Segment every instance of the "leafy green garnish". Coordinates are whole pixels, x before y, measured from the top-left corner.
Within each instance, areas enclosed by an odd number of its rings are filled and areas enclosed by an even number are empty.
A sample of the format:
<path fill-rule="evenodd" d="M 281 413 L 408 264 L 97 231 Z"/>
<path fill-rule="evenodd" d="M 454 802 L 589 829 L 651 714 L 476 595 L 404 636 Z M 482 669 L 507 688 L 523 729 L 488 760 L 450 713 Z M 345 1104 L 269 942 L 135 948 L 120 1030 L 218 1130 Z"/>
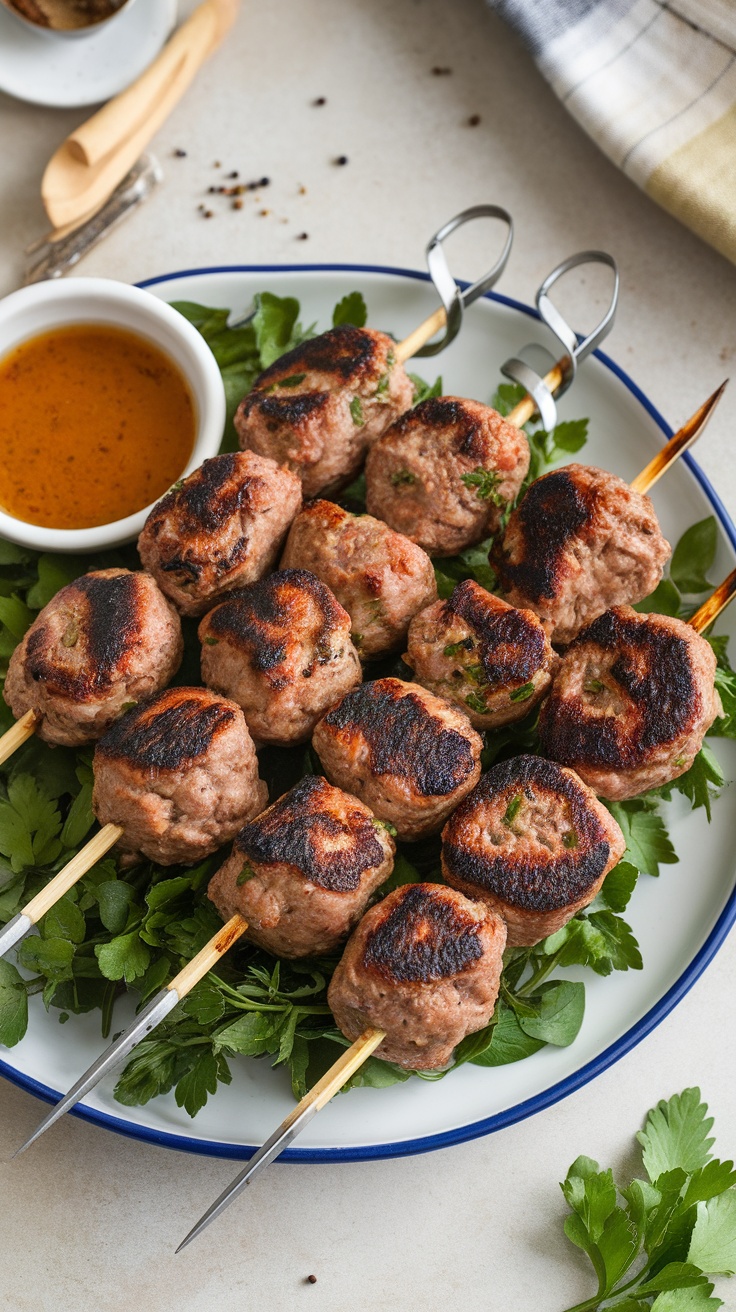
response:
<path fill-rule="evenodd" d="M 679 540 L 672 556 L 669 572 L 670 578 L 681 594 L 697 594 L 707 591 L 711 591 L 714 585 L 707 579 L 706 574 L 713 564 L 717 543 L 717 528 L 714 516 L 709 516 L 690 527 Z"/>
<path fill-rule="evenodd" d="M 306 373 L 298 373 L 289 376 L 279 380 L 273 387 L 290 388 L 298 386 L 306 379 Z"/>
<path fill-rule="evenodd" d="M 391 484 L 396 487 L 413 485 L 416 481 L 416 476 L 407 469 L 401 469 L 391 474 L 390 479 Z"/>
<path fill-rule="evenodd" d="M 333 326 L 338 326 L 344 324 L 349 324 L 356 327 L 363 327 L 367 320 L 367 309 L 365 301 L 361 293 L 357 291 L 349 293 L 335 306 L 332 319 Z"/>
<path fill-rule="evenodd" d="M 501 477 L 497 471 L 479 467 L 472 471 L 461 475 L 461 481 L 468 489 L 475 489 L 476 495 L 482 501 L 492 501 L 496 507 L 505 507 L 506 503 L 502 496 L 497 492 L 497 488 L 501 481 Z"/>
<path fill-rule="evenodd" d="M 503 822 L 506 826 L 510 827 L 520 810 L 523 802 L 523 798 L 522 794 L 517 794 L 509 801 L 503 818 Z"/>
<path fill-rule="evenodd" d="M 487 703 L 482 696 L 473 692 L 469 692 L 465 697 L 465 702 L 467 706 L 478 714 L 488 714 L 488 709 Z"/>
<path fill-rule="evenodd" d="M 355 396 L 351 401 L 349 407 L 353 422 L 357 425 L 361 425 L 364 421 L 364 417 L 362 403 L 360 397 Z"/>
<path fill-rule="evenodd" d="M 630 1312 L 708 1312 L 724 1305 L 713 1294 L 712 1274 L 733 1274 L 736 1269 L 736 1176 L 732 1162 L 712 1159 L 709 1132 L 713 1123 L 696 1087 L 660 1103 L 648 1113 L 644 1129 L 637 1134 L 646 1178 L 634 1178 L 624 1185 L 615 1180 L 612 1170 L 602 1171 L 595 1160 L 581 1155 L 572 1165 L 561 1187 L 570 1212 L 563 1225 L 567 1238 L 588 1256 L 596 1276 L 597 1293 L 567 1312 L 596 1312 L 602 1308 Z"/>
<path fill-rule="evenodd" d="M 509 697 L 510 701 L 516 703 L 528 700 L 533 694 L 535 690 L 535 684 L 530 681 L 510 693 Z"/>
<path fill-rule="evenodd" d="M 428 383 L 418 375 L 409 372 L 408 376 L 414 387 L 414 395 L 413 402 L 415 406 L 426 400 L 440 397 L 443 392 L 442 376 L 438 377 L 432 385 Z"/>

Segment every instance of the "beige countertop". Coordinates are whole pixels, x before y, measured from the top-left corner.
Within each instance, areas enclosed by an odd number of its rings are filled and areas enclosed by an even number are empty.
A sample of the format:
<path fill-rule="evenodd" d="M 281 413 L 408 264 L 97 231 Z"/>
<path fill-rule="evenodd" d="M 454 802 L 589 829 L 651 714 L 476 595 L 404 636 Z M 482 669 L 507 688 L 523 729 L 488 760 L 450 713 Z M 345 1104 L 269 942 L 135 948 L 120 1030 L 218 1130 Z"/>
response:
<path fill-rule="evenodd" d="M 136 281 L 158 273 L 218 263 L 359 262 L 422 267 L 426 237 L 452 212 L 485 199 L 507 205 L 517 220 L 516 246 L 500 290 L 528 302 L 549 268 L 575 249 L 592 246 L 612 250 L 622 269 L 621 307 L 608 349 L 674 424 L 690 414 L 731 369 L 736 358 L 736 270 L 657 208 L 610 165 L 559 105 L 518 43 L 478 0 L 246 0 L 238 25 L 154 142 L 167 177 L 153 198 L 85 259 L 78 272 Z M 580 1151 L 625 1167 L 632 1164 L 632 1134 L 650 1104 L 689 1084 L 701 1084 L 715 1118 L 722 1155 L 732 1155 L 736 1088 L 731 1037 L 736 940 L 733 935 L 704 976 L 663 1024 L 619 1064 L 547 1112 L 485 1139 L 425 1156 L 353 1165 L 278 1165 L 197 1244 L 175 1259 L 173 1246 L 233 1173 L 233 1164 L 154 1149 L 68 1117 L 23 1159 L 8 1165 L 7 1156 L 37 1122 L 41 1105 L 8 1083 L 0 1084 L 0 1188 L 3 1239 L 0 1307 L 8 1312 L 252 1312 L 418 1309 L 434 1312 L 454 1303 L 470 1312 L 555 1312 L 590 1293 L 587 1271 L 562 1235 L 563 1201 L 557 1184 Z M 0 96 L 0 292 L 20 284 L 23 243 L 44 229 L 38 184 L 46 159 L 85 112 L 41 109 Z M 722 404 L 697 455 L 732 512 L 736 511 L 735 386 Z M 237 212 L 214 196 L 215 218 L 205 221 L 196 208 L 216 178 L 215 159 L 247 178 L 270 176 L 271 186 Z M 458 249 L 458 272 L 473 274 L 483 260 L 479 237 Z M 431 76 L 433 65 L 450 66 L 451 76 Z"/>

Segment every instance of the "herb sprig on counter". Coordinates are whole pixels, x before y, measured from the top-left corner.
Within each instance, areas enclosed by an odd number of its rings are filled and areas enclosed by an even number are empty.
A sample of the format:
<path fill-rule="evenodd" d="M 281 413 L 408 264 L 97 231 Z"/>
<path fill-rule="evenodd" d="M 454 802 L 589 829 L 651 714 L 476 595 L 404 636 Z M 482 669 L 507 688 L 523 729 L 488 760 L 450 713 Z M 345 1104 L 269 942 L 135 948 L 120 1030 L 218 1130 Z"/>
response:
<path fill-rule="evenodd" d="M 599 1287 L 594 1295 L 567 1312 L 648 1312 L 715 1312 L 724 1303 L 713 1295 L 713 1275 L 733 1275 L 736 1270 L 736 1173 L 733 1162 L 712 1158 L 712 1120 L 697 1088 L 690 1088 L 651 1109 L 637 1138 L 642 1150 L 643 1177 L 636 1177 L 624 1185 L 615 1180 L 611 1169 L 601 1170 L 597 1162 L 586 1156 L 577 1157 L 561 1187 L 570 1212 L 564 1223 L 566 1237 L 589 1257 Z"/>
<path fill-rule="evenodd" d="M 131 987 L 144 1003 L 199 950 L 221 923 L 205 892 L 218 856 L 192 869 L 162 868 L 148 862 L 123 870 L 110 855 L 91 870 L 41 922 L 38 935 L 25 939 L 18 958 L 29 979 L 8 962 L 0 962 L 0 1043 L 10 1046 L 22 1040 L 28 1021 L 28 997 L 37 994 L 65 1020 L 73 1013 L 100 1010 L 103 1035 L 110 1033 L 115 997 Z M 230 1082 L 232 1058 L 246 1055 L 288 1068 L 295 1096 L 301 1095 L 334 1060 L 337 1045 L 346 1045 L 326 1004 L 327 987 L 338 957 L 305 963 L 278 961 L 250 945 L 240 942 L 135 1053 L 118 1080 L 114 1096 L 132 1106 L 173 1090 L 178 1104 L 194 1116 L 221 1083 Z M 556 934 L 533 948 L 507 951 L 498 1007 L 489 1026 L 461 1043 L 453 1070 L 466 1062 L 490 1067 L 524 1059 L 548 1044 L 564 1047 L 575 1039 L 584 1015 L 585 985 L 558 973 L 581 965 L 604 977 L 615 970 L 641 969 L 641 953 L 624 913 L 639 875 L 658 876 L 661 867 L 677 860 L 661 811 L 662 800 L 677 789 L 709 811 L 712 792 L 724 778 L 706 746 L 689 772 L 665 790 L 611 806 L 628 842 L 624 859 L 608 876 L 596 901 Z M 0 769 L 0 923 L 9 919 L 77 850 L 93 826 L 91 752 L 49 747 L 33 738 Z M 255 297 L 252 317 L 236 328 L 227 327 L 230 312 L 183 302 L 176 306 L 205 336 L 223 373 L 230 415 L 262 369 L 315 331 L 300 325 L 298 301 L 264 292 Z M 39 609 L 65 584 L 89 569 L 113 565 L 139 567 L 133 548 L 84 559 L 39 555 L 0 541 L 0 672 Z M 715 521 L 707 520 L 687 531 L 675 551 L 669 578 L 657 589 L 657 607 L 667 613 L 688 614 L 707 590 L 716 542 Z M 259 766 L 272 800 L 321 765 L 310 748 L 262 749 Z M 529 424 L 533 477 L 585 444 L 587 420 L 560 423 L 551 435 Z M 400 846 L 393 874 L 379 894 L 416 879 L 440 881 L 439 838 Z M 494 582 L 485 543 L 437 565 L 440 596 L 467 577 L 490 589 Z M 537 747 L 535 713 L 517 725 L 487 735 L 483 765 Z M 725 637 L 712 638 L 725 714 L 712 731 L 736 737 L 736 676 L 727 663 Z M 411 1078 L 410 1073 L 372 1056 L 350 1084 L 381 1087 Z M 184 621 L 185 658 L 177 683 L 199 683 L 199 652 L 194 621 Z M 363 324 L 367 316 L 363 297 L 354 291 L 336 305 L 332 323 Z M 520 398 L 520 389 L 504 382 L 492 402 L 506 414 Z M 364 511 L 364 484 L 360 477 L 342 496 L 352 511 Z M 414 376 L 415 401 L 442 393 L 441 378 L 431 385 Z M 369 676 L 407 672 L 398 659 L 369 668 Z M 9 710 L 0 702 L 0 729 L 13 722 Z M 236 445 L 230 424 L 225 446 Z"/>

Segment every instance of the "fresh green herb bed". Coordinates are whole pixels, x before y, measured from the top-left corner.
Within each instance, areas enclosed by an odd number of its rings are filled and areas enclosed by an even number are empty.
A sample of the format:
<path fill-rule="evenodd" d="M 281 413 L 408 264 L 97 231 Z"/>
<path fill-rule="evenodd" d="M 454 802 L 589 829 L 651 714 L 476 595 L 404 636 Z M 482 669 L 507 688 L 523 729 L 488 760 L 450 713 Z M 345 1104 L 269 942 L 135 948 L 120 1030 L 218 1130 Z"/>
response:
<path fill-rule="evenodd" d="M 101 861 L 44 917 L 39 934 L 23 941 L 18 961 L 32 977 L 25 980 L 13 964 L 0 960 L 0 1043 L 13 1047 L 27 1031 L 27 996 L 40 992 L 64 1024 L 71 1014 L 100 1009 L 103 1035 L 110 1034 L 115 997 L 130 986 L 144 1002 L 202 947 L 221 924 L 205 893 L 220 856 L 191 869 L 161 868 L 147 862 L 123 873 L 111 856 Z M 200 983 L 153 1036 L 140 1045 L 116 1084 L 115 1097 L 132 1106 L 175 1088 L 176 1102 L 194 1116 L 221 1082 L 229 1082 L 231 1056 L 263 1057 L 288 1067 L 297 1097 L 335 1060 L 337 1045 L 346 1045 L 326 1004 L 326 986 L 338 958 L 299 963 L 279 961 L 246 944 L 233 948 L 215 973 Z M 691 770 L 670 787 L 611 807 L 629 842 L 624 860 L 610 873 L 596 902 L 538 947 L 508 950 L 499 1001 L 491 1024 L 459 1045 L 453 1070 L 467 1061 L 490 1067 L 521 1060 L 548 1044 L 564 1046 L 573 1042 L 584 1016 L 585 985 L 559 974 L 566 966 L 585 965 L 600 975 L 643 966 L 637 942 L 622 915 L 640 875 L 657 876 L 661 865 L 677 861 L 661 809 L 675 788 L 709 813 L 713 791 L 725 782 L 715 757 L 705 746 Z M 83 844 L 93 824 L 91 750 L 51 749 L 32 739 L 0 771 L 0 923 L 7 921 Z M 315 330 L 300 327 L 298 301 L 262 293 L 253 322 L 232 330 L 225 325 L 229 313 L 183 302 L 176 306 L 205 336 L 221 368 L 229 403 L 225 450 L 236 447 L 231 414 L 260 371 Z M 90 568 L 139 565 L 134 547 L 82 559 L 36 554 L 0 540 L 0 659 L 3 675 L 10 653 L 38 612 L 62 586 Z M 687 616 L 712 588 L 706 576 L 714 558 L 717 530 L 713 517 L 691 527 L 677 545 L 668 577 L 640 608 Z M 528 425 L 532 456 L 530 478 L 585 446 L 587 420 L 561 423 L 551 435 Z M 320 764 L 310 748 L 264 749 L 260 766 L 273 800 Z M 394 873 L 380 893 L 416 879 L 439 881 L 439 838 L 399 846 Z M 470 576 L 489 589 L 494 583 L 486 542 L 437 565 L 440 596 L 448 597 L 457 582 Z M 487 735 L 484 763 L 537 748 L 534 715 L 514 727 Z M 718 684 L 726 712 L 711 733 L 736 737 L 736 675 L 728 666 L 725 637 L 712 639 L 719 661 Z M 410 1073 L 371 1057 L 350 1084 L 381 1087 L 411 1078 Z M 199 683 L 199 654 L 195 622 L 184 620 L 186 653 L 177 683 Z M 351 293 L 336 306 L 333 322 L 364 323 L 366 310 L 360 293 Z M 507 414 L 521 394 L 513 385 L 501 384 L 492 404 Z M 408 673 L 399 658 L 367 667 L 367 676 Z M 364 509 L 361 478 L 341 498 L 350 510 Z M 432 386 L 415 377 L 416 400 L 441 393 L 441 378 Z M 478 476 L 477 495 L 491 497 L 495 489 Z M 12 715 L 2 702 L 0 728 L 10 727 Z"/>

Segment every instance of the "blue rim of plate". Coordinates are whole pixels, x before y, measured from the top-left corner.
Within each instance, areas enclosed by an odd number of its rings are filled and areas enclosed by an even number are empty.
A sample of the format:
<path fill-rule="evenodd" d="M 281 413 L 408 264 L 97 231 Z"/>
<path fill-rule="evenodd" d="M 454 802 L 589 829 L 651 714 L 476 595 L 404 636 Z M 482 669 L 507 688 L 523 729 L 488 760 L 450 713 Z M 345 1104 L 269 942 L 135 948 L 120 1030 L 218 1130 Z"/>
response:
<path fill-rule="evenodd" d="M 538 1094 L 488 1118 L 422 1138 L 384 1144 L 346 1147 L 287 1149 L 278 1160 L 307 1163 L 350 1162 L 414 1155 L 458 1144 L 498 1131 L 548 1108 L 585 1085 L 627 1054 L 656 1028 L 688 992 L 721 947 L 736 920 L 736 885 L 709 935 L 679 978 L 643 1017 L 610 1046 L 572 1074 Z M 241 1160 L 251 1157 L 258 1147 L 201 1140 L 134 1124 L 80 1103 L 70 1114 L 116 1133 L 162 1147 L 207 1156 Z M 183 278 L 221 273 L 345 272 L 379 274 L 428 282 L 432 279 L 424 272 L 401 267 L 350 264 L 225 265 L 186 270 L 147 279 L 136 285 L 145 288 Z M 668 439 L 674 430 L 628 374 L 600 349 L 593 354 L 628 389 Z M 682 458 L 709 500 L 732 547 L 736 550 L 736 527 L 708 478 L 688 452 Z M 63 1094 L 13 1069 L 0 1059 L 0 1075 L 42 1100 L 54 1104 Z M 484 297 L 538 320 L 539 316 L 535 308 L 495 292 L 487 292 Z M 469 284 L 458 279 L 463 290 Z"/>

